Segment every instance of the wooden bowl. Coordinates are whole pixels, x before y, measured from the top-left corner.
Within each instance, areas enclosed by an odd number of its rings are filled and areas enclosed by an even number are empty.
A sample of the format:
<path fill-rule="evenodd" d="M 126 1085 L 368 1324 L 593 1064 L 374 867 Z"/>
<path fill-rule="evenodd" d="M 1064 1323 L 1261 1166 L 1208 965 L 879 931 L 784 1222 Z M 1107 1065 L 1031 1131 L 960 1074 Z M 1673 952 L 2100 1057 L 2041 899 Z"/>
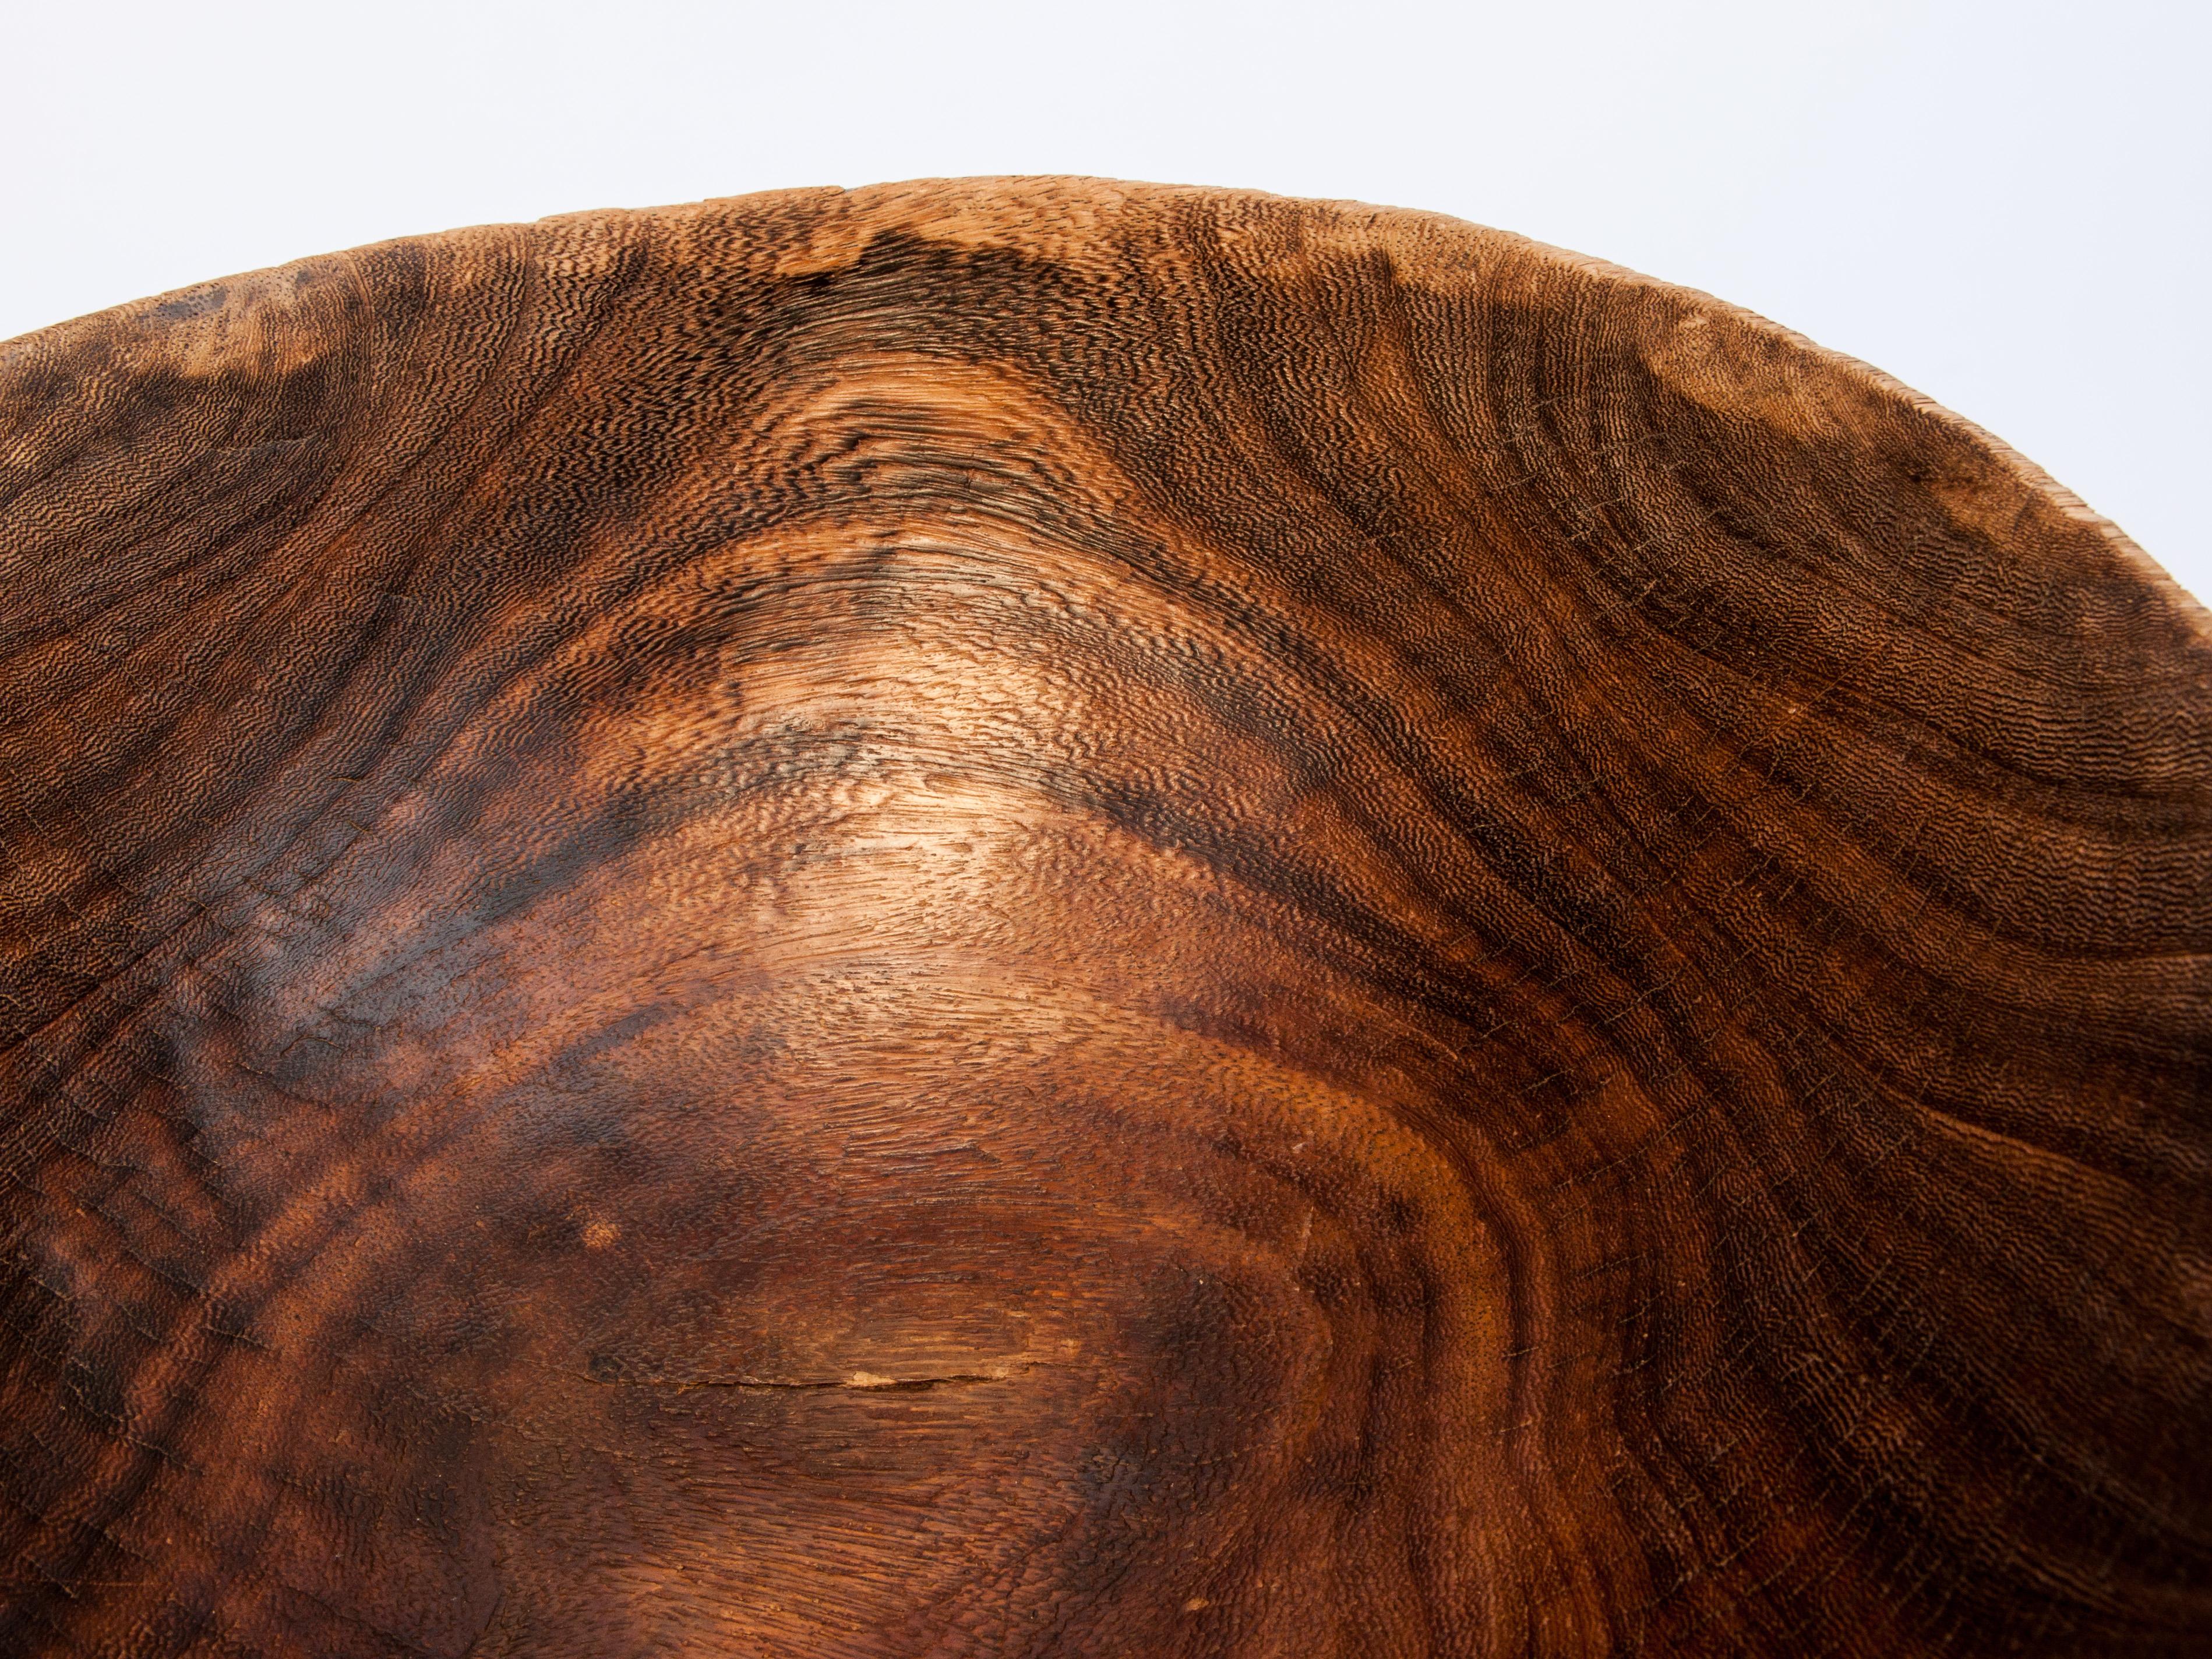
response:
<path fill-rule="evenodd" d="M 2212 621 L 2118 532 L 1990 438 L 1875 373 L 1707 297 L 1444 218 L 1229 192 L 1045 179 L 799 191 L 402 240 L 194 289 L 25 337 L 0 354 L 1 1651 L 33 1656 L 766 1656 L 2197 1655 L 2212 1650 Z"/>

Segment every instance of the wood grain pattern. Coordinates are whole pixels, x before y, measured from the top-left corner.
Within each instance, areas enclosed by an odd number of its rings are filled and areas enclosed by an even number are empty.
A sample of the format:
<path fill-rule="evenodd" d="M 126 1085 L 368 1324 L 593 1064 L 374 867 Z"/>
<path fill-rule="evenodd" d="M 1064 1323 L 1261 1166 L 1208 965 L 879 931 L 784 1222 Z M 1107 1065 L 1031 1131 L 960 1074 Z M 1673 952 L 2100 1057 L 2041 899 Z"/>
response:
<path fill-rule="evenodd" d="M 28 1655 L 777 1656 L 2181 1655 L 2212 1645 L 2212 624 L 2139 551 L 2013 455 L 1889 381 L 1711 299 L 1446 219 L 1224 192 L 1034 179 L 796 192 L 408 240 L 202 287 L 0 347 L 0 1650 Z"/>

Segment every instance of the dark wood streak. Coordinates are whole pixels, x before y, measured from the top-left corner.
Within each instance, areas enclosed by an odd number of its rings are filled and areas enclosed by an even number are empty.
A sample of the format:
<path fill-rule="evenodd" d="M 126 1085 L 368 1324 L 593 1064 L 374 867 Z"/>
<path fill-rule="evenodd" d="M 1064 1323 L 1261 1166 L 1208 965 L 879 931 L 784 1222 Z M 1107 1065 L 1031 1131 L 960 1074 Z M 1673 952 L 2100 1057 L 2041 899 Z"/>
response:
<path fill-rule="evenodd" d="M 2212 1646 L 2212 629 L 2119 534 L 1990 439 L 1879 375 L 1704 296 L 1442 218 L 1224 192 L 1041 179 L 807 191 L 449 234 L 307 261 L 73 322 L 0 347 L 0 1650 L 32 1655 L 1039 1656 L 2185 1654 Z"/>

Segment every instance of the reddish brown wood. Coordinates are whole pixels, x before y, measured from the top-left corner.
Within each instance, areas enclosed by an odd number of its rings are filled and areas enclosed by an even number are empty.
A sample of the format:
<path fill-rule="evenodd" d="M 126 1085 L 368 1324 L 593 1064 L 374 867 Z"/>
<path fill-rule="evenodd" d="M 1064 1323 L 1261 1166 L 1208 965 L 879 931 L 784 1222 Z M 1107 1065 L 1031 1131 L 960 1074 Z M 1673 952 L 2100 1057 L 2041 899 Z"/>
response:
<path fill-rule="evenodd" d="M 1144 1656 L 2197 1654 L 2212 1645 L 2212 627 L 2112 528 L 1980 434 L 1871 372 L 1705 297 L 1445 219 L 1220 192 L 1045 179 L 797 192 L 408 240 L 216 283 L 40 332 L 0 349 L 0 1650 L 25 1655 Z"/>

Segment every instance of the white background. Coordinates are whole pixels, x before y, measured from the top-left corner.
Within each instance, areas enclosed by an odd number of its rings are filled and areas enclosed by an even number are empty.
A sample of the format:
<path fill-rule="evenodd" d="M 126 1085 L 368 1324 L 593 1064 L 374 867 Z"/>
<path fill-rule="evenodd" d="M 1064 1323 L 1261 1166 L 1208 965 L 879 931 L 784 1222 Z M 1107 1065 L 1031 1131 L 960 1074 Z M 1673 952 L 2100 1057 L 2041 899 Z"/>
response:
<path fill-rule="evenodd" d="M 2212 594 L 2209 387 L 2212 383 L 2212 7 L 2201 0 L 1514 0 L 1509 4 L 911 4 L 490 3 L 380 0 L 342 5 L 0 0 L 0 337 L 210 276 L 399 234 L 605 205 L 642 205 L 787 185 L 993 173 L 1069 173 L 1244 186 L 1427 208 L 1506 228 L 1715 292 L 1880 366 L 2001 434 L 2118 522 L 2198 594 Z"/>

